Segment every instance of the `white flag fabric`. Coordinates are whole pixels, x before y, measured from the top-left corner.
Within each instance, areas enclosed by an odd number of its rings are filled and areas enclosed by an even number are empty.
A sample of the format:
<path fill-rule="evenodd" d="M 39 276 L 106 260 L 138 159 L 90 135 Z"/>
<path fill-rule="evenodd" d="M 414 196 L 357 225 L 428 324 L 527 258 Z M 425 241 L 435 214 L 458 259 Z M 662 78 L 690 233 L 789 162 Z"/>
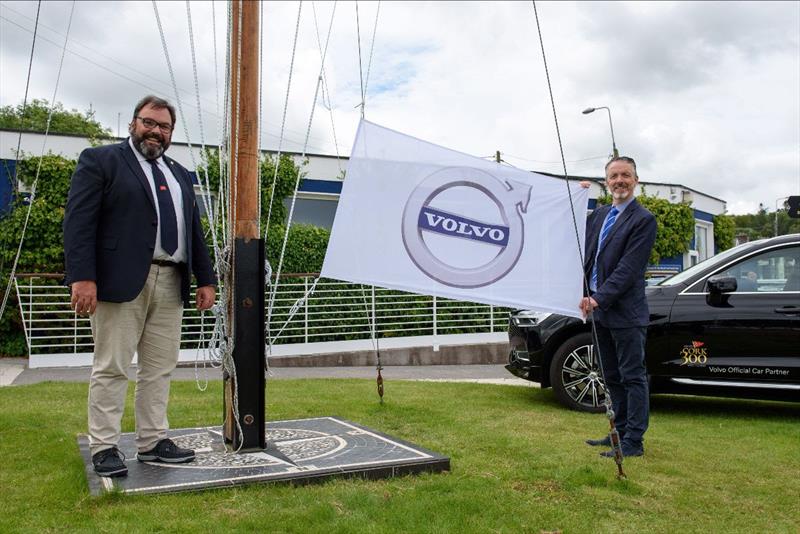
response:
<path fill-rule="evenodd" d="M 321 274 L 323 277 L 493 305 L 553 312 L 580 318 L 578 306 L 582 293 L 582 257 L 588 190 L 570 182 L 574 219 L 566 181 L 513 168 L 441 147 L 362 120 L 359 126 L 342 189 Z"/>

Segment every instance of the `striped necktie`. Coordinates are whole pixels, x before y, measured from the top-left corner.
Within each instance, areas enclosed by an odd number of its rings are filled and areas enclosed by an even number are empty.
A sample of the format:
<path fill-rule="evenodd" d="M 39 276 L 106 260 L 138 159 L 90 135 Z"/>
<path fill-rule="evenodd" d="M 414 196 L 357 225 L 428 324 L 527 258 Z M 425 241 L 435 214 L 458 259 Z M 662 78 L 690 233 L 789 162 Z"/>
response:
<path fill-rule="evenodd" d="M 178 242 L 177 219 L 173 202 L 165 176 L 159 168 L 156 160 L 147 160 L 151 165 L 153 174 L 159 211 L 161 236 L 161 247 L 170 255 L 174 254 L 177 249 Z"/>
<path fill-rule="evenodd" d="M 597 291 L 597 259 L 599 255 L 599 252 L 604 242 L 611 230 L 619 213 L 617 208 L 612 206 L 612 207 L 607 216 L 602 227 L 598 241 L 598 245 L 591 276 L 591 282 L 590 287 L 593 291 Z"/>

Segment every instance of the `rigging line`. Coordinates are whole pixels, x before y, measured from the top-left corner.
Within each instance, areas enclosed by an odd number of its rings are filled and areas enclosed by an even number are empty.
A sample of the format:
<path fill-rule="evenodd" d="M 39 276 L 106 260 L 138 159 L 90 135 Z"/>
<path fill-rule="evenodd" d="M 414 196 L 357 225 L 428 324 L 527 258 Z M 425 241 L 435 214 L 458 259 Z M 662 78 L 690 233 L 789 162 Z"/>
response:
<path fill-rule="evenodd" d="M 208 171 L 207 167 L 206 148 L 204 137 L 201 103 L 200 102 L 200 92 L 194 41 L 192 20 L 190 2 L 187 0 L 186 3 L 188 30 L 193 73 L 200 138 L 201 151 L 200 153 L 201 165 L 195 168 L 201 190 L 201 197 L 206 214 L 210 223 L 214 220 L 213 208 L 209 201 Z M 216 232 L 211 231 L 213 249 L 216 251 L 217 247 L 217 239 Z M 219 276 L 219 270 L 215 273 Z"/>
<path fill-rule="evenodd" d="M 217 260 L 219 249 L 215 224 L 216 219 L 213 207 L 209 201 L 210 193 L 208 174 L 208 161 L 206 155 L 207 149 L 205 143 L 205 136 L 203 128 L 202 109 L 200 99 L 200 93 L 190 2 L 186 0 L 186 6 L 189 40 L 196 100 L 196 105 L 200 135 L 201 150 L 200 154 L 201 162 L 200 167 L 195 167 L 201 191 L 201 198 L 209 224 L 212 241 L 212 249 L 214 253 L 214 267 L 217 280 L 221 279 L 221 266 Z M 198 374 L 199 361 L 202 357 L 202 365 L 204 372 L 206 368 L 206 359 L 212 357 L 211 355 L 217 342 L 215 334 L 217 330 L 216 326 L 224 319 L 216 317 L 212 338 L 206 348 L 201 348 L 206 337 L 205 326 L 205 312 L 204 309 L 201 313 L 201 325 L 196 354 L 195 366 L 196 382 L 199 389 L 203 392 L 207 387 L 207 376 L 205 385 L 200 385 Z"/>
<path fill-rule="evenodd" d="M 220 109 L 219 73 L 218 64 L 217 37 L 216 27 L 215 2 L 211 2 L 212 26 L 212 37 L 214 61 L 214 73 L 217 119 L 218 117 L 217 130 L 221 137 L 218 144 L 217 153 L 219 165 L 218 166 L 219 188 L 223 180 L 222 168 L 223 157 L 224 129 L 224 117 Z M 220 193 L 218 200 L 218 208 L 214 213 L 214 217 L 209 219 L 212 232 L 216 233 L 217 224 L 220 220 L 224 221 L 224 202 L 220 201 L 224 198 Z M 215 267 L 217 266 L 219 261 L 218 257 L 219 253 L 218 245 L 215 245 L 214 255 Z M 223 226 L 223 236 L 224 234 L 224 224 Z"/>
<path fill-rule="evenodd" d="M 338 169 L 340 174 L 343 172 L 337 136 L 335 126 L 333 108 L 331 100 L 330 91 L 324 67 L 322 70 L 323 105 L 329 112 L 333 137 Z M 316 2 L 312 2 L 312 6 L 314 15 L 315 32 L 320 53 L 324 66 L 324 54 L 320 36 L 315 6 Z M 338 3 L 334 0 L 333 7 L 334 14 Z M 331 17 L 332 21 L 334 16 L 332 13 Z M 327 97 L 327 105 L 324 103 Z"/>
<path fill-rule="evenodd" d="M 80 46 L 92 54 L 89 55 L 102 57 L 112 62 L 113 64 L 128 70 L 137 75 L 147 78 L 147 79 L 169 87 L 169 82 L 153 77 L 152 72 L 145 72 L 124 64 L 123 60 L 112 57 L 104 53 L 77 40 L 72 39 L 70 44 Z M 28 16 L 7 6 L 4 2 L 3 7 L 9 11 L 13 12 L 22 17 L 31 20 Z M 31 31 L 20 24 L 5 17 L 0 17 L 15 25 L 21 29 L 27 31 Z M 40 22 L 41 28 L 46 28 L 59 36 L 63 36 L 62 33 Z M 88 61 L 90 60 L 71 49 L 67 49 L 69 53 L 77 56 Z M 41 35 L 40 38 L 57 46 L 61 46 L 56 43 Z M 124 75 L 120 73 L 106 69 L 113 73 L 129 79 Z M 97 66 L 102 66 L 96 63 Z"/>
<path fill-rule="evenodd" d="M 165 35 L 159 14 L 156 0 L 152 0 L 152 2 L 164 53 L 173 88 L 175 95 L 178 112 L 182 121 L 184 133 L 189 153 L 193 168 L 197 169 L 197 164 L 195 158 L 192 144 L 189 136 L 188 125 L 183 109 L 178 87 L 169 54 Z"/>
<path fill-rule="evenodd" d="M 302 9 L 302 0 L 298 6 L 298 10 L 293 44 L 284 103 L 282 117 L 279 143 L 275 161 L 275 166 L 271 188 L 270 199 L 268 209 L 268 215 L 263 235 L 263 239 L 266 241 L 268 234 L 272 208 L 274 201 L 274 196 L 277 180 L 278 171 L 282 149 L 286 119 L 288 108 L 288 103 L 293 75 L 296 52 Z M 268 319 L 267 324 L 270 324 Z"/>
<path fill-rule="evenodd" d="M 56 107 L 56 99 L 62 71 L 66 49 L 66 45 L 68 40 L 75 7 L 75 0 L 72 1 L 65 40 L 60 60 L 50 108 L 45 129 L 41 152 L 38 162 L 34 179 L 31 187 L 30 198 L 16 255 L 9 274 L 9 278 L 0 307 L 0 320 L 5 311 L 17 267 L 23 246 L 26 232 L 33 206 L 36 199 L 36 190 L 42 166 L 45 150 L 53 113 Z M 17 163 L 16 170 L 21 166 Z"/>
<path fill-rule="evenodd" d="M 545 161 L 529 159 L 514 155 L 503 152 L 504 156 L 510 157 L 524 161 L 529 162 L 544 164 L 552 164 L 563 163 L 560 161 Z M 567 163 L 578 163 L 600 159 L 607 159 L 607 156 L 603 155 L 604 156 L 598 156 L 592 157 L 573 160 L 567 160 Z M 494 156 L 486 156 L 489 157 L 496 157 Z"/>
<path fill-rule="evenodd" d="M 552 88 L 537 8 L 536 1 L 532 0 L 537 30 L 539 38 L 546 77 L 554 119 L 564 173 L 565 183 L 569 198 L 579 257 L 583 271 L 584 257 L 580 241 L 580 237 L 571 190 L 569 186 L 569 176 L 567 169 Z M 611 430 L 610 435 L 616 463 L 618 468 L 618 478 L 625 478 L 622 465 L 623 458 L 619 446 L 619 439 L 614 420 L 614 415 L 610 398 L 610 392 L 606 389 L 605 401 L 606 411 Z M 595 321 L 591 320 L 591 325 L 594 344 L 597 348 L 599 368 L 604 384 L 607 384 L 602 361 L 602 356 L 598 340 Z M 589 284 L 585 272 L 583 272 L 583 283 L 585 294 L 589 295 Z"/>
<path fill-rule="evenodd" d="M 356 15 L 357 31 L 358 56 L 360 81 L 361 99 L 360 107 L 361 109 L 361 118 L 364 119 L 365 95 L 365 91 L 363 75 L 362 68 L 361 47 L 360 28 L 359 18 L 358 1 L 356 0 L 355 5 Z"/>
<path fill-rule="evenodd" d="M 262 63 L 264 56 L 263 52 L 264 6 L 263 0 L 259 0 L 259 7 L 259 68 L 258 77 L 259 81 L 258 100 L 258 122 L 262 121 L 263 113 L 263 91 L 264 71 Z M 261 127 L 257 127 L 257 141 L 256 148 L 258 153 L 257 164 L 257 179 L 258 189 L 257 210 L 259 222 L 259 227 L 261 223 L 262 197 L 262 182 L 261 163 L 262 155 L 261 153 L 262 131 Z M 266 358 L 264 363 L 268 366 Z M 261 232 L 259 228 L 259 236 Z"/>
<path fill-rule="evenodd" d="M 24 95 L 20 123 L 20 129 L 15 157 L 19 158 L 21 146 L 21 141 L 28 95 L 30 85 L 30 81 L 36 41 L 39 23 L 39 17 L 41 5 L 41 0 L 37 4 L 36 18 L 34 28 L 32 41 Z M 12 193 L 16 193 L 18 189 L 18 179 L 19 165 L 15 165 L 15 169 L 13 183 L 12 185 L 13 189 Z M 0 318 L 2 318 L 2 313 L 0 313 Z"/>
<path fill-rule="evenodd" d="M 370 53 L 368 62 L 366 78 L 364 84 L 363 98 L 366 99 L 368 85 L 370 76 L 371 66 L 373 56 L 376 33 L 380 11 L 381 2 L 378 0 L 376 13 L 375 20 L 373 28 L 373 33 L 370 48 Z"/>
<path fill-rule="evenodd" d="M 164 89 L 157 89 L 138 80 L 116 71 L 97 62 L 73 50 L 68 49 L 67 52 L 101 69 L 154 93 L 162 91 Z M 5 20 L 26 31 L 30 32 L 30 30 L 0 15 L 0 19 Z M 54 45 L 60 48 L 59 44 L 43 36 L 39 36 L 38 39 Z M 147 78 L 159 83 L 163 83 L 168 86 L 167 83 L 150 77 L 150 75 L 144 74 Z"/>
<path fill-rule="evenodd" d="M 267 324 L 269 324 L 274 303 L 278 288 L 286 248 L 288 241 L 292 218 L 296 203 L 297 195 L 302 175 L 298 173 L 289 210 L 284 238 L 279 258 L 275 284 L 270 293 L 270 299 L 268 309 L 268 319 Z M 303 160 L 306 156 L 307 145 L 312 125 L 320 88 L 328 46 L 331 34 L 335 11 L 332 13 L 325 45 L 324 53 L 321 60 L 320 73 L 317 78 L 317 82 L 306 132 L 306 140 L 301 157 Z M 312 292 L 319 278 L 317 277 L 312 288 Z M 272 343 L 269 344 L 271 349 Z"/>

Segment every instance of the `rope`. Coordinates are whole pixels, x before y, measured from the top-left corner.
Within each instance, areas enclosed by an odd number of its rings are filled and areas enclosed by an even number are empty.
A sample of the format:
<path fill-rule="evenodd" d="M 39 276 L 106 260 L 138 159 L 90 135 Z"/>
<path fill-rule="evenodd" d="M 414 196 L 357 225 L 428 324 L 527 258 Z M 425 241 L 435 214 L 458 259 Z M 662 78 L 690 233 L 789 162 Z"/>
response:
<path fill-rule="evenodd" d="M 271 289 L 268 307 L 268 313 L 267 324 L 270 324 L 275 299 L 279 285 L 280 275 L 282 269 L 285 252 L 288 240 L 300 182 L 302 176 L 298 172 L 288 215 L 286 228 L 279 259 L 277 272 L 274 285 Z M 321 82 L 324 69 L 324 65 L 333 22 L 334 11 L 331 16 L 325 48 L 321 61 L 320 72 L 317 79 L 317 83 L 310 114 L 303 148 L 301 158 L 305 158 L 312 125 Z M 281 329 L 281 333 L 291 319 L 291 316 L 284 324 Z M 270 342 L 268 350 L 271 352 L 272 340 L 268 335 Z M 276 178 L 273 182 L 273 192 L 277 177 L 277 165 L 276 167 Z M 314 288 L 319 278 L 316 278 L 313 285 Z M 274 339 L 278 340 L 277 334 Z"/>
<path fill-rule="evenodd" d="M 201 191 L 201 197 L 204 208 L 211 226 L 211 231 L 213 248 L 215 255 L 218 248 L 216 232 L 214 230 L 213 223 L 215 219 L 213 208 L 210 204 L 208 199 L 210 192 L 208 176 L 205 139 L 203 125 L 202 111 L 200 99 L 200 92 L 194 41 L 190 2 L 191 1 L 187 0 L 186 5 L 189 37 L 196 102 L 196 106 L 199 128 L 201 151 L 201 166 L 195 166 L 196 170 L 201 169 L 203 170 L 197 173 Z M 190 146 L 190 153 L 194 162 L 193 153 Z M 219 270 L 215 268 L 217 276 L 219 276 Z"/>
<path fill-rule="evenodd" d="M 18 157 L 20 153 L 21 145 L 22 132 L 24 124 L 25 113 L 27 106 L 27 100 L 30 83 L 35 46 L 39 23 L 39 17 L 41 5 L 41 0 L 37 1 L 37 9 L 35 21 L 28 68 L 20 122 L 20 131 L 18 137 L 18 141 L 17 148 L 15 153 Z M 16 193 L 18 186 L 18 179 L 19 165 L 16 165 L 13 183 L 13 192 Z M 0 318 L 2 318 L 2 313 L 0 309 Z"/>
<path fill-rule="evenodd" d="M 11 286 L 13 282 L 21 253 L 31 213 L 35 200 L 36 194 L 36 190 L 41 171 L 48 135 L 53 113 L 56 106 L 56 99 L 68 40 L 75 6 L 75 1 L 73 0 L 71 7 L 66 34 L 58 69 L 57 76 L 45 129 L 41 152 L 39 158 L 35 175 L 31 188 L 29 202 L 18 247 L 12 267 L 9 273 L 9 278 L 0 307 L 0 318 L 3 317 L 11 291 Z M 19 167 L 18 163 L 15 170 L 15 182 Z M 37 21 L 38 19 L 38 7 L 37 9 Z M 27 97 L 27 85 L 26 87 L 26 99 Z"/>
<path fill-rule="evenodd" d="M 362 104 L 366 105 L 364 100 L 366 96 L 370 75 L 371 67 L 373 56 L 376 33 L 379 15 L 380 13 L 380 0 L 378 0 L 377 7 L 372 38 L 370 46 L 370 54 L 367 69 L 367 73 L 364 85 L 362 100 Z"/>
<path fill-rule="evenodd" d="M 302 7 L 302 0 L 298 6 L 298 10 L 290 64 L 286 91 L 282 116 L 279 141 L 271 189 L 267 220 L 263 237 L 265 243 L 268 236 L 269 226 L 269 222 L 271 218 L 271 213 L 274 200 L 274 194 L 276 186 L 278 170 L 284 137 L 286 119 L 288 108 L 288 102 L 290 93 L 299 32 Z M 269 317 L 266 324 L 269 325 Z"/>
<path fill-rule="evenodd" d="M 363 75 L 362 68 L 361 47 L 360 26 L 358 5 L 358 1 L 356 0 L 355 4 L 357 28 L 357 39 L 358 51 L 359 69 L 360 83 L 361 97 L 361 101 L 359 105 L 361 109 L 361 118 L 364 119 L 365 95 L 365 88 Z"/>
<path fill-rule="evenodd" d="M 234 272 L 232 268 L 235 253 L 231 237 L 225 234 L 224 248 L 220 250 L 217 239 L 213 213 L 206 199 L 208 192 L 207 172 L 204 167 L 205 174 L 199 172 L 202 191 L 206 209 L 212 224 L 212 238 L 215 255 L 215 269 L 218 279 L 225 282 L 221 284 L 220 299 L 224 306 L 215 305 L 212 312 L 215 317 L 214 328 L 211 339 L 205 351 L 212 365 L 221 367 L 232 378 L 234 386 L 232 398 L 234 420 L 239 436 L 243 434 L 239 420 L 238 403 L 238 385 L 233 357 L 234 342 L 232 333 L 233 329 L 233 317 L 229 317 L 225 311 L 230 308 L 234 284 Z M 184 114 L 163 28 L 155 0 L 152 1 L 153 7 L 172 84 L 180 116 L 183 121 L 185 136 L 194 168 L 198 167 L 192 149 L 187 122 Z M 202 111 L 199 98 L 199 89 L 190 5 L 187 1 L 187 12 L 198 115 L 201 135 L 202 159 L 205 160 L 205 145 L 202 124 Z M 239 37 L 236 103 L 236 115 L 238 118 L 239 100 L 239 82 L 241 74 L 241 31 Z M 196 363 L 195 371 L 198 388 L 204 390 L 208 384 L 200 384 Z M 238 171 L 238 157 L 234 154 L 234 177 Z M 204 336 L 204 314 L 201 314 L 201 329 Z M 238 189 L 234 187 L 233 192 L 235 208 Z M 239 25 L 240 29 L 242 15 L 240 10 L 239 17 Z M 220 167 L 224 156 L 220 154 Z M 241 442 L 235 453 L 241 448 Z M 237 136 L 239 127 L 237 120 Z"/>
<path fill-rule="evenodd" d="M 543 61 L 558 141 L 565 181 L 567 188 L 575 233 L 577 247 L 582 267 L 584 263 L 583 251 L 581 248 L 579 232 L 571 191 L 569 185 L 569 176 L 567 171 L 566 164 L 555 104 L 540 24 L 535 0 L 532 0 L 537 29 L 541 48 Z M 625 478 L 622 465 L 622 455 L 619 446 L 619 438 L 614 421 L 614 414 L 608 389 L 606 389 L 605 401 L 606 413 L 609 420 L 611 430 L 610 434 L 616 462 L 618 469 L 618 478 Z M 604 384 L 606 383 L 595 323 L 591 321 L 592 333 L 594 343 L 597 348 L 599 368 Z M 584 291 L 588 294 L 589 288 L 588 281 L 584 272 L 583 279 Z"/>
<path fill-rule="evenodd" d="M 330 118 L 338 169 L 341 175 L 343 171 L 336 132 L 333 110 L 329 88 L 324 67 L 322 68 L 322 87 L 323 91 L 322 100 L 322 105 L 329 111 Z M 312 2 L 312 7 L 314 16 L 315 32 L 321 59 L 324 62 L 325 53 L 322 46 L 315 7 L 316 3 Z M 331 24 L 333 19 L 337 5 L 336 0 L 334 0 L 333 7 L 333 12 L 331 16 Z"/>

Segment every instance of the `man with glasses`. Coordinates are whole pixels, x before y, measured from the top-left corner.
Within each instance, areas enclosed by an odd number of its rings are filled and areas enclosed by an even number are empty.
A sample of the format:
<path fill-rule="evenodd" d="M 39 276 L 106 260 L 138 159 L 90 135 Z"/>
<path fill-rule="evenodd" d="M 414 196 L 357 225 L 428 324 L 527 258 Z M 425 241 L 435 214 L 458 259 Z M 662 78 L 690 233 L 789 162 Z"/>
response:
<path fill-rule="evenodd" d="M 588 293 L 579 304 L 584 316 L 592 314 L 607 390 L 610 394 L 623 456 L 641 456 L 643 452 L 643 436 L 648 426 L 649 416 L 649 395 L 645 362 L 645 344 L 649 313 L 645 292 L 645 272 L 656 235 L 656 221 L 653 215 L 636 201 L 634 194 L 638 179 L 635 162 L 632 158 L 621 156 L 611 159 L 606 165 L 606 186 L 612 198 L 612 205 L 599 207 L 587 218 L 584 273 L 588 284 Z M 587 440 L 587 444 L 594 446 L 611 446 L 610 436 Z M 613 451 L 604 451 L 601 456 L 614 457 Z"/>
<path fill-rule="evenodd" d="M 94 470 L 99 476 L 126 476 L 125 457 L 118 447 L 128 381 L 127 371 L 136 352 L 138 357 L 135 397 L 137 460 L 176 463 L 193 461 L 195 451 L 178 447 L 168 436 L 167 406 L 171 374 L 178 361 L 183 305 L 188 306 L 192 273 L 197 279 L 196 307 L 204 311 L 214 304 L 216 280 L 202 230 L 191 178 L 186 169 L 163 153 L 169 148 L 175 121 L 175 108 L 167 101 L 150 94 L 137 103 L 129 128 L 130 137 L 122 143 L 83 150 L 71 180 L 64 221 L 64 246 L 67 284 L 71 287 L 71 305 L 77 314 L 89 315 L 95 347 L 89 390 L 88 432 Z"/>

